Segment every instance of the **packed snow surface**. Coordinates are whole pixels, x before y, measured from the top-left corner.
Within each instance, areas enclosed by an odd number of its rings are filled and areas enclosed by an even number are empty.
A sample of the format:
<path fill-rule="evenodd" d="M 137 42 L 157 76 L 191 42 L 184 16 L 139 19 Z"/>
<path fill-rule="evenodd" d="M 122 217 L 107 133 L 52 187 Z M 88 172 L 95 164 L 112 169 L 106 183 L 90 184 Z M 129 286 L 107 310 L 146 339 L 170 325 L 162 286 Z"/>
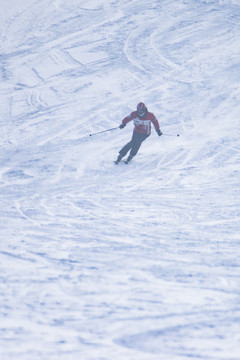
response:
<path fill-rule="evenodd" d="M 0 0 L 0 98 L 1 118 L 0 161 L 0 360 L 240 360 L 240 106 L 240 1 L 190 0 Z M 120 131 L 120 121 L 134 109 L 139 101 L 145 102 L 148 108 L 158 118 L 164 136 L 158 137 L 154 129 L 130 165 L 112 163 L 123 145 L 132 137 L 132 123 Z M 113 131 L 91 136 L 88 135 L 116 127 Z"/>

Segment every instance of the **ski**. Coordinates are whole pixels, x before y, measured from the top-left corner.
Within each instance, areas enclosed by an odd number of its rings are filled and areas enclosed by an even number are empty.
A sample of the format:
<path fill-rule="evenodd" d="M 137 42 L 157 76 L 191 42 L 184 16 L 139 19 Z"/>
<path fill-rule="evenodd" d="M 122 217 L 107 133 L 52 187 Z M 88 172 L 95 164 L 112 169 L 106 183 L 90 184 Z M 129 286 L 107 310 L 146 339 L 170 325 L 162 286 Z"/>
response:
<path fill-rule="evenodd" d="M 115 164 L 117 165 L 121 162 L 127 164 L 129 164 L 130 161 L 125 160 L 125 161 L 120 160 L 120 161 L 115 160 L 114 163 Z"/>

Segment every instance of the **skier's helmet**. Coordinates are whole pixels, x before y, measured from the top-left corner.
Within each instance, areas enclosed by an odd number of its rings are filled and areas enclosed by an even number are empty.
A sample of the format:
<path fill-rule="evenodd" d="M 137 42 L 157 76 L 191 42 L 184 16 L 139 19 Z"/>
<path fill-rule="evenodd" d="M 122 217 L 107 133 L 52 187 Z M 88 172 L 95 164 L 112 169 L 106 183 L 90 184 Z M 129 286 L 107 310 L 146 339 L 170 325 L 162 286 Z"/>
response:
<path fill-rule="evenodd" d="M 145 104 L 142 102 L 140 102 L 137 106 L 137 113 L 139 117 L 143 117 L 145 116 L 147 112 L 147 108 Z"/>

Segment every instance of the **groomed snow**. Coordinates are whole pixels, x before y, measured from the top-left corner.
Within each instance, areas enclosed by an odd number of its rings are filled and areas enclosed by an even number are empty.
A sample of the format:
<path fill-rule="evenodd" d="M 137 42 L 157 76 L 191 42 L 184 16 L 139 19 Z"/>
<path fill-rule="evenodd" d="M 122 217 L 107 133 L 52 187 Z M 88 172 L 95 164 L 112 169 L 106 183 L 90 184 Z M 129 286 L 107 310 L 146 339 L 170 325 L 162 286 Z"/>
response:
<path fill-rule="evenodd" d="M 240 360 L 240 245 L 240 141 L 240 1 L 150 0 L 24 0 L 0 0 L 0 99 L 1 117 L 0 160 L 0 360 L 154 360 Z M 116 127 L 143 100 L 158 119 L 164 136 L 158 137 L 154 130 L 130 165 L 112 164 L 121 148 L 131 137 L 132 125 L 90 137 L 89 134 Z"/>

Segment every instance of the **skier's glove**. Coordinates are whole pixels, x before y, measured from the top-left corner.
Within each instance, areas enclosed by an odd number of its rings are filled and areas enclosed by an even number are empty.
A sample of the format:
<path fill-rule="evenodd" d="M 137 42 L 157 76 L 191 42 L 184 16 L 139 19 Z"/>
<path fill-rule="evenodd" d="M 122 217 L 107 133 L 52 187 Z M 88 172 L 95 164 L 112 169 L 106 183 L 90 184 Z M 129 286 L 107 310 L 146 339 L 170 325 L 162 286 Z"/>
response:
<path fill-rule="evenodd" d="M 162 135 L 162 131 L 159 129 L 157 129 L 157 133 L 160 137 Z"/>
<path fill-rule="evenodd" d="M 119 128 L 122 129 L 126 126 L 126 124 L 122 124 L 124 123 L 120 124 Z"/>

